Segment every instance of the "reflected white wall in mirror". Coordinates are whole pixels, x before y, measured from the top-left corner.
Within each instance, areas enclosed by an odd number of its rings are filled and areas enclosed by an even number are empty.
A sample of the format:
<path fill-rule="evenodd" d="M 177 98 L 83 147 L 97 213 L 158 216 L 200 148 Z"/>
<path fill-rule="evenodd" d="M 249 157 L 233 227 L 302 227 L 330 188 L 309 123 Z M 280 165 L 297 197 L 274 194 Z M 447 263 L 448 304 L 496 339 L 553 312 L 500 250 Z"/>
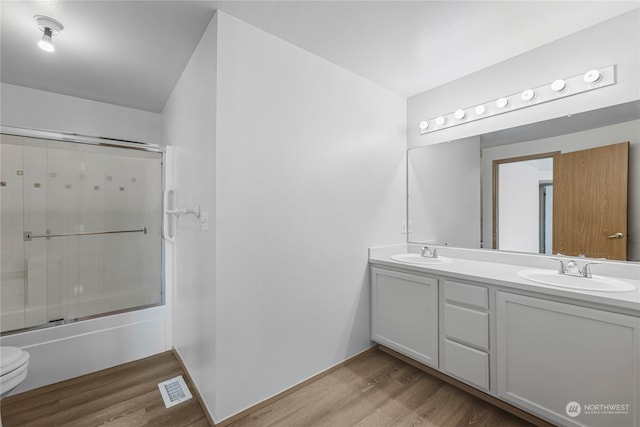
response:
<path fill-rule="evenodd" d="M 408 213 L 412 226 L 408 238 L 409 242 L 446 245 L 473 248 L 481 248 L 480 207 L 480 141 L 478 137 L 461 140 L 408 150 Z"/>
<path fill-rule="evenodd" d="M 497 207 L 496 217 L 497 223 L 497 248 L 503 250 L 537 253 L 551 253 L 552 246 L 549 238 L 552 230 L 551 215 L 553 207 L 548 187 L 552 188 L 553 174 L 553 158 L 543 158 L 509 162 L 499 164 L 497 178 L 498 182 Z"/>

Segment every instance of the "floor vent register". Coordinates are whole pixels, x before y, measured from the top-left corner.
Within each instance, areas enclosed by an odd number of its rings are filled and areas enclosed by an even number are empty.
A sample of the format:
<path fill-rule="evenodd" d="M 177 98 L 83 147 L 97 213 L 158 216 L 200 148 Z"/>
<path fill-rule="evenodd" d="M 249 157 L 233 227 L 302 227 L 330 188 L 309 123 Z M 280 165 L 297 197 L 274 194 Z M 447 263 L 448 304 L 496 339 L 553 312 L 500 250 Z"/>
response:
<path fill-rule="evenodd" d="M 181 374 L 180 376 L 170 379 L 158 384 L 159 389 L 166 407 L 169 408 L 192 398 L 192 395 L 187 386 Z"/>

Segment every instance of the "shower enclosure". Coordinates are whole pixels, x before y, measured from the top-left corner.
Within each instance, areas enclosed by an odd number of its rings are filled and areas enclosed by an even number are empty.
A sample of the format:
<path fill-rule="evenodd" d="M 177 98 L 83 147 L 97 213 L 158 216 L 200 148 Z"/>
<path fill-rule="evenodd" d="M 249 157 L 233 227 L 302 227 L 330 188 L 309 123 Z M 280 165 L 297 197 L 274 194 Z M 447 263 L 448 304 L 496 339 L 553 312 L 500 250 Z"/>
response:
<path fill-rule="evenodd" d="M 162 209 L 163 155 L 161 150 L 142 146 L 133 148 L 101 143 L 90 144 L 3 134 L 0 138 L 0 289 L 0 327 L 2 333 L 60 323 L 163 303 L 162 247 L 161 234 Z"/>

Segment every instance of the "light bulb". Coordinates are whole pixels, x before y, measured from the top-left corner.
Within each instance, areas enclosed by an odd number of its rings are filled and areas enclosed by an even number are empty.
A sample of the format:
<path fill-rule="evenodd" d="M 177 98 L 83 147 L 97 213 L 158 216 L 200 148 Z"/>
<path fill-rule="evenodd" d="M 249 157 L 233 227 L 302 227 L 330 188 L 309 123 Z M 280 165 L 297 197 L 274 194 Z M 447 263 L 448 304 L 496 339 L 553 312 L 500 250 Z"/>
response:
<path fill-rule="evenodd" d="M 584 74 L 584 75 L 583 79 L 585 83 L 594 83 L 600 80 L 601 76 L 599 72 L 600 71 L 593 69 L 595 70 L 591 70 Z"/>
<path fill-rule="evenodd" d="M 421 130 L 426 130 L 429 126 L 428 122 L 426 121 L 422 121 L 419 126 Z"/>
<path fill-rule="evenodd" d="M 561 79 L 558 79 L 553 82 L 551 86 L 551 89 L 556 92 L 559 92 L 565 89 L 566 85 L 565 81 Z"/>
<path fill-rule="evenodd" d="M 485 113 L 486 109 L 487 108 L 483 105 L 482 105 L 475 107 L 475 112 L 477 115 L 481 115 Z"/>
<path fill-rule="evenodd" d="M 501 98 L 496 101 L 496 106 L 501 109 L 506 107 L 508 104 L 508 100 L 505 98 Z"/>
<path fill-rule="evenodd" d="M 521 95 L 521 99 L 524 101 L 528 101 L 532 100 L 535 96 L 535 92 L 534 92 L 531 90 L 524 90 Z"/>
<path fill-rule="evenodd" d="M 457 119 L 461 119 L 465 117 L 465 111 L 461 109 L 459 109 L 455 111 L 454 116 Z"/>
<path fill-rule="evenodd" d="M 52 32 L 50 28 L 46 27 L 44 29 L 44 33 L 42 38 L 38 43 L 39 48 L 47 52 L 51 52 L 55 51 L 55 48 L 52 42 Z"/>
<path fill-rule="evenodd" d="M 436 118 L 436 123 L 439 127 L 440 126 L 444 125 L 446 121 L 445 117 L 441 116 Z"/>

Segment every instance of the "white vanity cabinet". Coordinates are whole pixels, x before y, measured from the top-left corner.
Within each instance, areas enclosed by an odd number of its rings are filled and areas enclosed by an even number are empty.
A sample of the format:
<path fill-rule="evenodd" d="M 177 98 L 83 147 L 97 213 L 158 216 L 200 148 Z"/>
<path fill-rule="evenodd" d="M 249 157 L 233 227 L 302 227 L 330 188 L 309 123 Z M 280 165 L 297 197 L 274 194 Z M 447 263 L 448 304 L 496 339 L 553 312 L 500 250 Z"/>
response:
<path fill-rule="evenodd" d="M 497 391 L 500 398 L 560 425 L 569 426 L 596 426 L 619 427 L 640 426 L 640 318 L 500 291 L 496 293 L 497 338 Z"/>
<path fill-rule="evenodd" d="M 489 371 L 489 291 L 487 287 L 474 285 L 447 280 L 442 280 L 442 287 L 441 318 L 442 328 L 441 370 L 448 374 L 485 391 L 490 390 Z"/>
<path fill-rule="evenodd" d="M 376 267 L 372 267 L 371 272 L 372 332 L 372 340 L 429 366 L 438 368 L 438 279 L 399 272 Z"/>

